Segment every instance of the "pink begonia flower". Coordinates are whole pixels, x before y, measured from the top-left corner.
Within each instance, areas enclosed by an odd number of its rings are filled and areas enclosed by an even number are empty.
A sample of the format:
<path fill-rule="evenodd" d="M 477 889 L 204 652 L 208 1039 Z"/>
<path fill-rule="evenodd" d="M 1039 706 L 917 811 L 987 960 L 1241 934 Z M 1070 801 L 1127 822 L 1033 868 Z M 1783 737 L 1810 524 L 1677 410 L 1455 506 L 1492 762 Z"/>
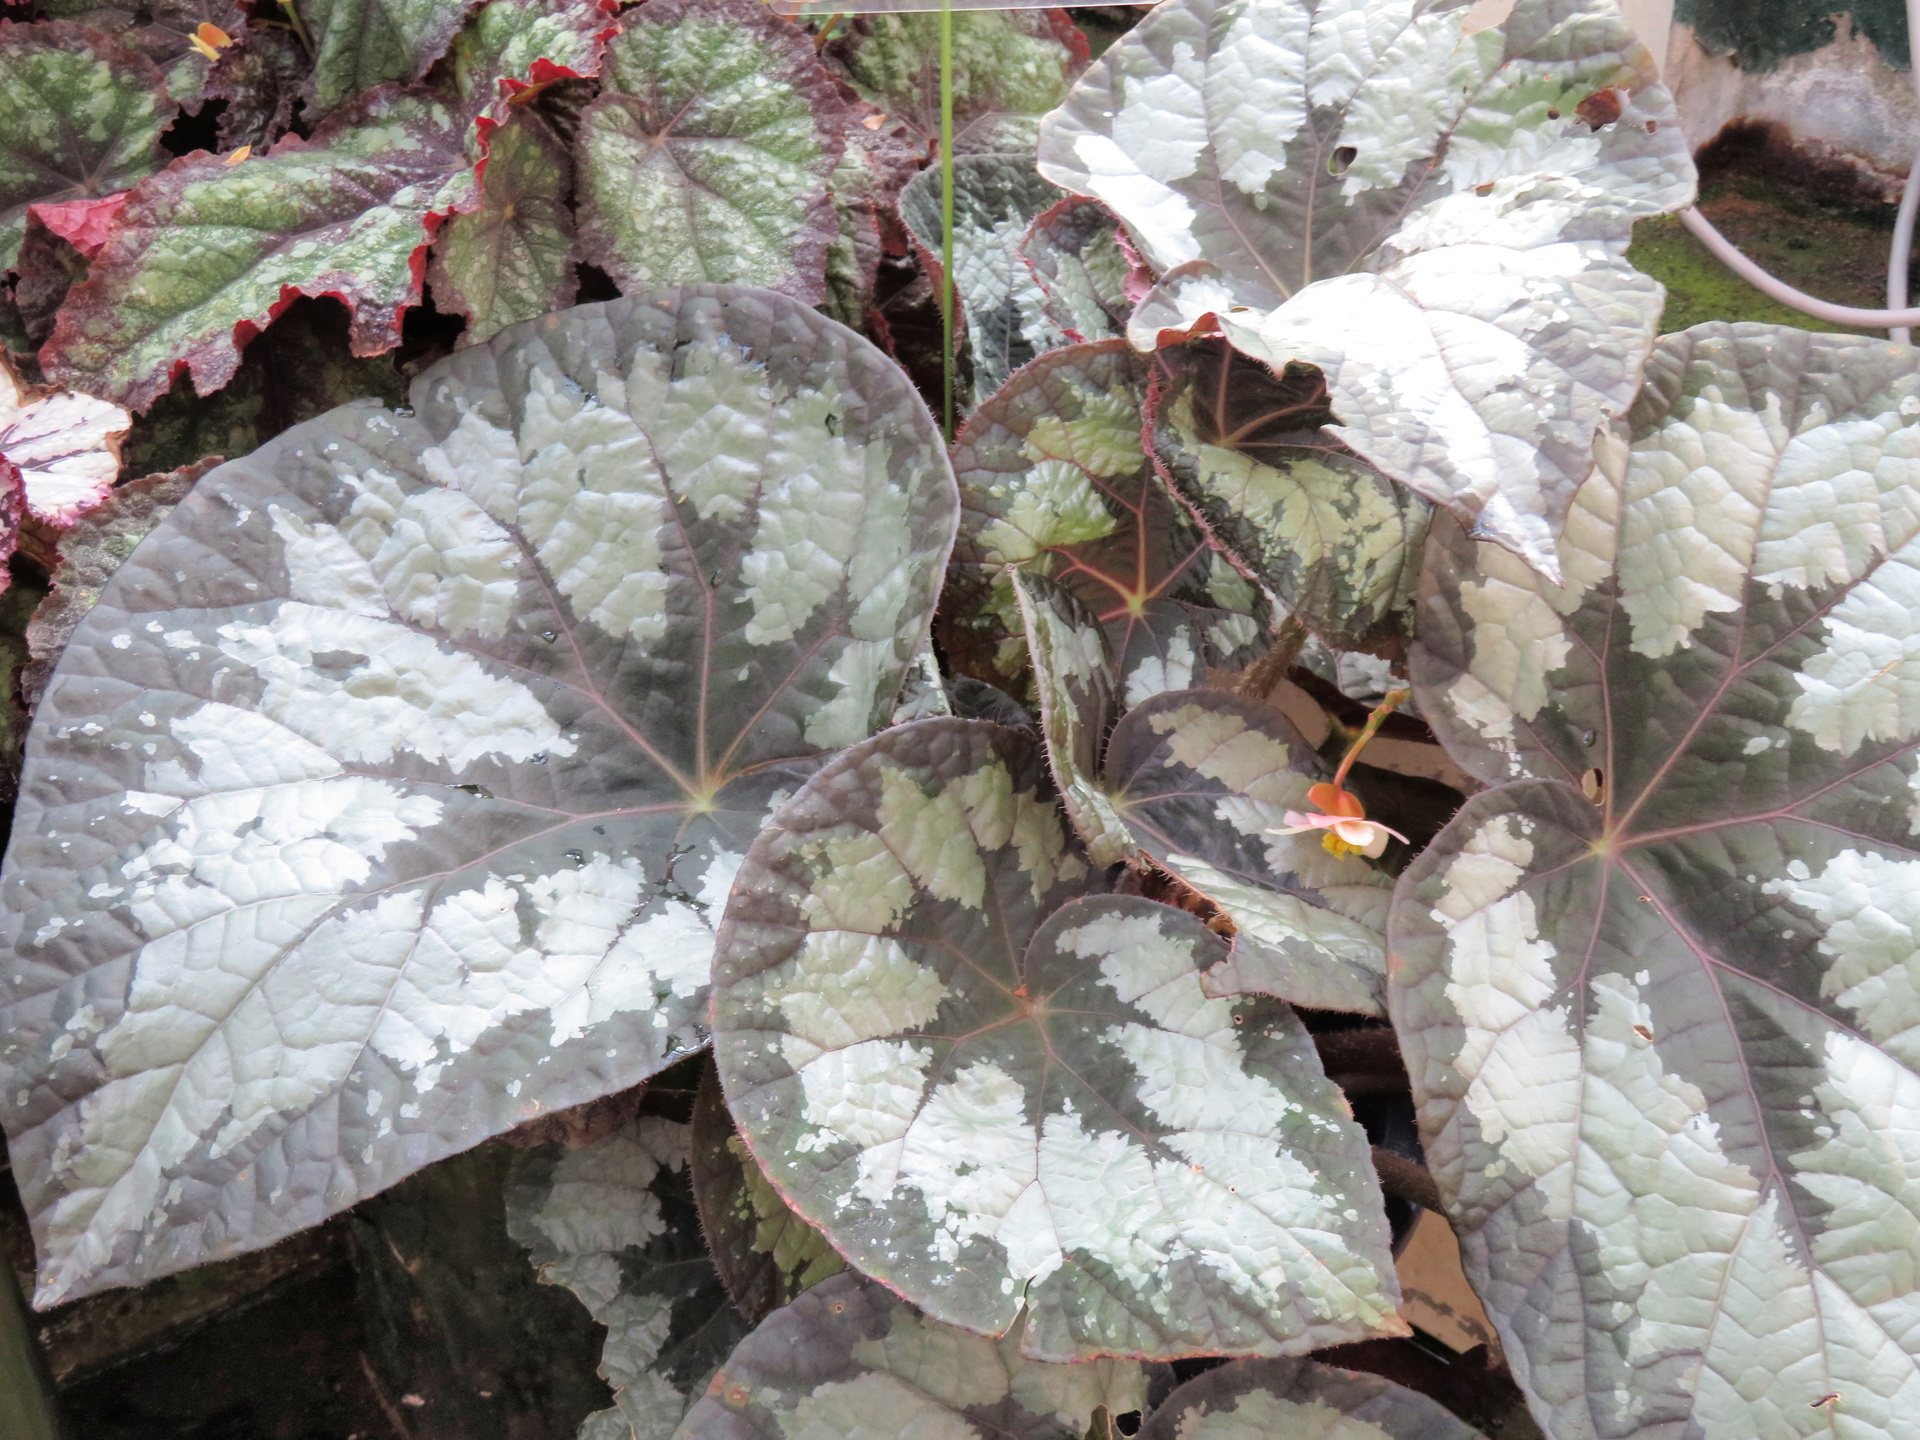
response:
<path fill-rule="evenodd" d="M 1379 822 L 1367 819 L 1361 801 L 1335 784 L 1322 782 L 1309 788 L 1309 800 L 1325 813 L 1308 813 L 1290 810 L 1284 813 L 1284 827 L 1268 830 L 1270 834 L 1291 835 L 1318 829 L 1329 832 L 1323 839 L 1323 847 L 1336 855 L 1359 854 L 1375 859 L 1383 852 L 1389 837 L 1408 843 L 1405 836 Z"/>

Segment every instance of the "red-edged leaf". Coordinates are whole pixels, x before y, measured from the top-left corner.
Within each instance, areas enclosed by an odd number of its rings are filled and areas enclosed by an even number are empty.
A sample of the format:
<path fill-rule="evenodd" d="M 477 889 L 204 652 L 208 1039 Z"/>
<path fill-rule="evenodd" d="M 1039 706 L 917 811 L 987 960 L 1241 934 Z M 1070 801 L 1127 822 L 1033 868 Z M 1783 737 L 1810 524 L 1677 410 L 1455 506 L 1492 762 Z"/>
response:
<path fill-rule="evenodd" d="M 427 245 L 441 218 L 477 204 L 477 188 L 462 156 L 460 116 L 436 96 L 387 86 L 330 119 L 308 140 L 285 138 L 268 154 L 236 165 L 200 152 L 137 185 L 86 282 L 73 290 L 41 359 L 49 375 L 142 410 L 184 369 L 202 394 L 217 390 L 233 376 L 242 346 L 298 295 L 335 295 L 353 312 L 352 343 L 356 355 L 378 354 L 399 342 L 401 311 L 419 300 Z"/>
<path fill-rule="evenodd" d="M 55 235 L 68 242 L 86 259 L 92 260 L 104 244 L 113 221 L 125 204 L 127 191 L 99 198 L 85 198 L 63 202 L 33 204 L 28 213 L 42 223 Z"/>
<path fill-rule="evenodd" d="M 493 0 L 474 13 L 454 41 L 451 53 L 455 84 L 468 104 L 486 109 L 479 123 L 484 133 L 505 120 L 507 102 L 527 103 L 542 89 L 561 79 L 597 76 L 606 44 L 619 32 L 615 0 Z"/>
<path fill-rule="evenodd" d="M 4 363 L 0 361 L 0 454 L 19 474 L 26 510 L 22 525 L 22 542 L 39 562 L 50 565 L 53 539 L 103 500 L 118 477 L 120 445 L 131 423 L 131 415 L 119 406 L 73 390 L 23 386 Z"/>

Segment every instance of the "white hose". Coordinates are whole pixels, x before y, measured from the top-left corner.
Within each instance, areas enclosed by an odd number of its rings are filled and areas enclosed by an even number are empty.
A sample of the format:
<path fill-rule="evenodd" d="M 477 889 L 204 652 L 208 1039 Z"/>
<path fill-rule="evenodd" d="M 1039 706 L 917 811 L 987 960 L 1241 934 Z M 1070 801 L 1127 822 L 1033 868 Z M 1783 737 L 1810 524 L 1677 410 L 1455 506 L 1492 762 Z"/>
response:
<path fill-rule="evenodd" d="M 1888 309 L 1904 310 L 1908 303 L 1908 280 L 1916 213 L 1920 213 L 1920 157 L 1910 167 L 1896 221 L 1895 233 L 1890 255 L 1888 281 Z M 1916 100 L 1920 102 L 1920 0 L 1907 0 L 1910 74 L 1916 95 Z M 1911 343 L 1911 330 L 1904 325 L 1890 328 L 1890 338 L 1899 343 Z"/>

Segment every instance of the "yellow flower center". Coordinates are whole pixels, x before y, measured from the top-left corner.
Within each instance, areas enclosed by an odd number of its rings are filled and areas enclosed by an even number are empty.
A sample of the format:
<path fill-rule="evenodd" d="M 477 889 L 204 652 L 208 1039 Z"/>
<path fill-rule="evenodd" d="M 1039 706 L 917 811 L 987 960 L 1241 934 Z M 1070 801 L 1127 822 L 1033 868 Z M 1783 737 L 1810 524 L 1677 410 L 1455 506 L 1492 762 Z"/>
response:
<path fill-rule="evenodd" d="M 1340 838 L 1336 832 L 1328 830 L 1323 833 L 1322 845 L 1325 850 L 1334 856 L 1343 858 L 1363 854 L 1363 847 L 1353 845 Z"/>

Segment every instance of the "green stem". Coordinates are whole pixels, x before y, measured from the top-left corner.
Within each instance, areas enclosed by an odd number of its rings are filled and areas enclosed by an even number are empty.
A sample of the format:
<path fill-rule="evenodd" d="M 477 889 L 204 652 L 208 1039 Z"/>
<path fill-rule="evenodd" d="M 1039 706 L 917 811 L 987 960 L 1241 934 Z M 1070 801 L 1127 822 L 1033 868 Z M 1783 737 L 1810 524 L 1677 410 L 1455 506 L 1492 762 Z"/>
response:
<path fill-rule="evenodd" d="M 313 40 L 298 12 L 294 0 L 279 0 L 280 5 L 285 12 L 293 31 L 310 58 L 316 54 Z"/>
<path fill-rule="evenodd" d="M 940 145 L 942 220 L 942 272 L 940 296 L 943 339 L 943 430 L 950 444 L 954 434 L 954 376 L 955 354 L 954 277 L 954 101 L 952 80 L 953 64 L 953 17 L 951 0 L 942 0 L 940 15 Z"/>
<path fill-rule="evenodd" d="M 1336 773 L 1332 782 L 1336 789 L 1341 788 L 1359 753 L 1378 731 L 1389 714 L 1410 696 L 1410 689 L 1396 689 L 1387 693 L 1380 704 L 1371 712 L 1365 724 L 1351 745 Z"/>
<path fill-rule="evenodd" d="M 0 1353 L 0 1435 L 12 1440 L 59 1440 L 61 1429 L 54 1387 L 32 1329 L 30 1315 L 10 1265 L 0 1257 Z"/>

